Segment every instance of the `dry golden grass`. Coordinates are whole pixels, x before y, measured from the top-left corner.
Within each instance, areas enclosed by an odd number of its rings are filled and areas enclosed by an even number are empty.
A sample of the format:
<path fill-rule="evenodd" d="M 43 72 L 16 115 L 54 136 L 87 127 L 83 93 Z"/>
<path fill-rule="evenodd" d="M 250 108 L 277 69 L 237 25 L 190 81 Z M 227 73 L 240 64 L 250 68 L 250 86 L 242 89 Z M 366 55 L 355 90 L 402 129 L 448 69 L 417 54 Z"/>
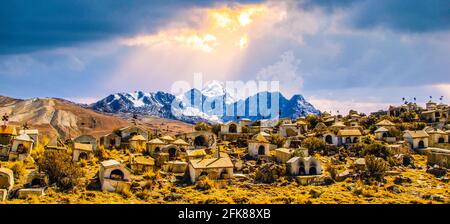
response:
<path fill-rule="evenodd" d="M 329 186 L 302 186 L 293 180 L 282 178 L 274 184 L 256 184 L 249 181 L 224 181 L 216 182 L 213 188 L 206 190 L 198 190 L 195 185 L 184 185 L 171 182 L 172 175 L 162 175 L 158 172 L 148 172 L 140 176 L 134 176 L 134 182 L 143 183 L 141 190 L 132 190 L 119 193 L 111 193 L 94 190 L 88 190 L 84 186 L 67 193 L 59 192 L 52 187 L 48 188 L 44 197 L 31 197 L 27 199 L 11 199 L 1 203 L 33 203 L 52 204 L 56 203 L 71 204 L 113 204 L 170 203 L 193 203 L 197 204 L 214 203 L 229 203 L 264 204 L 268 203 L 279 204 L 342 204 L 351 204 L 355 203 L 362 204 L 375 203 L 379 204 L 394 203 L 411 204 L 416 203 L 450 203 L 450 185 L 439 180 L 430 174 L 426 173 L 425 170 L 402 168 L 401 175 L 413 179 L 412 183 L 405 183 L 401 185 L 393 184 L 394 176 L 387 176 L 385 185 L 366 185 L 358 181 L 354 182 L 348 179 L 342 182 L 337 182 Z M 85 183 L 95 180 L 99 162 L 96 157 L 91 160 L 83 162 L 83 168 L 86 173 Z M 124 161 L 128 161 L 128 152 L 112 150 L 108 152 L 108 158 Z M 416 165 L 426 167 L 426 157 L 421 155 L 414 155 Z M 429 197 L 433 195 L 442 195 L 445 201 L 438 201 Z M 393 193 L 388 188 L 395 185 L 401 193 Z M 330 157 L 320 157 L 319 159 L 326 164 L 330 162 Z M 1 166 L 11 167 L 15 164 L 11 162 L 2 162 Z M 345 164 L 335 166 L 341 171 L 344 169 Z M 347 164 L 350 164 L 352 159 L 348 158 Z M 23 180 L 16 184 L 24 184 Z"/>

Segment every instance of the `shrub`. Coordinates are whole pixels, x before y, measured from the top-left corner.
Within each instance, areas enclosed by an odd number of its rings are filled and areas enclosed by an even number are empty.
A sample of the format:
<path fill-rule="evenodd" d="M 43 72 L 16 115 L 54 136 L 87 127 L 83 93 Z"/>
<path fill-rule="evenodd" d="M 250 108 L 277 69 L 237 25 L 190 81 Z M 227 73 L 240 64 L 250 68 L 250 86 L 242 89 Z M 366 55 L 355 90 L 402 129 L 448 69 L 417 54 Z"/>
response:
<path fill-rule="evenodd" d="M 390 149 L 385 145 L 377 142 L 377 143 L 370 144 L 365 147 L 363 151 L 363 154 L 364 156 L 371 155 L 385 159 L 385 160 L 392 155 L 392 153 Z"/>
<path fill-rule="evenodd" d="M 318 116 L 312 114 L 308 114 L 306 117 L 306 121 L 309 123 L 309 127 L 315 127 L 320 121 Z"/>
<path fill-rule="evenodd" d="M 417 116 L 417 113 L 413 111 L 408 111 L 410 112 L 403 112 L 400 116 L 400 117 L 403 121 L 404 122 L 410 122 L 414 121 Z"/>
<path fill-rule="evenodd" d="M 39 169 L 47 174 L 51 184 L 56 184 L 60 189 L 65 190 L 69 190 L 81 184 L 80 178 L 83 177 L 84 173 L 79 164 L 72 162 L 71 156 L 61 151 L 51 151 L 46 151 L 41 159 L 37 162 Z"/>
<path fill-rule="evenodd" d="M 99 146 L 95 152 L 95 156 L 101 160 L 106 160 L 111 158 L 110 153 L 102 146 L 100 146 L 100 148 Z"/>
<path fill-rule="evenodd" d="M 48 144 L 49 140 L 45 137 L 46 136 L 42 137 L 42 143 L 38 145 L 37 146 L 31 153 L 31 156 L 35 161 L 40 159 L 43 155 L 45 150 L 44 145 Z"/>
<path fill-rule="evenodd" d="M 367 146 L 368 145 L 362 142 L 358 142 L 360 143 L 356 143 L 349 146 L 347 150 L 350 156 L 356 157 L 360 157 L 364 155 L 364 150 Z"/>
<path fill-rule="evenodd" d="M 377 119 L 375 116 L 369 116 L 365 119 L 362 119 L 362 121 L 360 123 L 364 128 L 372 130 L 375 126 Z"/>
<path fill-rule="evenodd" d="M 134 195 L 133 194 L 129 188 L 125 188 L 121 190 L 120 193 L 124 199 L 130 198 Z"/>
<path fill-rule="evenodd" d="M 272 183 L 276 182 L 279 178 L 285 175 L 286 170 L 284 166 L 273 163 L 267 163 L 263 164 L 256 170 L 255 175 L 255 180 L 259 182 L 266 183 Z"/>
<path fill-rule="evenodd" d="M 207 123 L 203 122 L 200 122 L 196 124 L 194 128 L 197 131 L 207 131 L 211 129 L 211 128 Z"/>
<path fill-rule="evenodd" d="M 395 137 L 398 139 L 400 139 L 401 138 L 403 134 L 402 131 L 398 130 L 400 129 L 394 128 L 390 128 L 388 131 L 388 136 Z"/>
<path fill-rule="evenodd" d="M 410 166 L 415 167 L 414 164 L 414 159 L 411 155 L 407 154 L 406 154 L 404 156 L 403 154 L 402 163 L 403 166 L 407 166 L 412 165 Z"/>
<path fill-rule="evenodd" d="M 195 188 L 195 189 L 203 191 L 209 190 L 215 188 L 215 183 L 212 179 L 211 181 L 207 176 L 201 176 L 196 183 Z"/>
<path fill-rule="evenodd" d="M 156 173 L 151 169 L 149 170 L 148 170 L 143 174 L 143 178 L 146 180 L 154 181 L 158 178 L 157 173 Z"/>
<path fill-rule="evenodd" d="M 250 128 L 247 126 L 242 126 L 242 133 L 250 133 Z"/>
<path fill-rule="evenodd" d="M 215 124 L 211 126 L 211 130 L 214 134 L 219 135 L 219 134 L 221 130 L 221 124 Z"/>
<path fill-rule="evenodd" d="M 292 155 L 292 157 L 304 157 L 306 156 L 303 150 L 299 149 L 295 149 Z"/>
<path fill-rule="evenodd" d="M 326 144 L 323 140 L 315 137 L 308 137 L 302 142 L 302 146 L 308 149 L 309 154 L 312 155 L 316 153 L 321 153 L 325 150 Z"/>
<path fill-rule="evenodd" d="M 26 168 L 23 162 L 19 161 L 11 163 L 8 167 L 9 168 L 13 171 L 14 177 L 15 180 L 19 180 L 24 176 L 26 172 Z"/>
<path fill-rule="evenodd" d="M 388 166 L 387 162 L 380 158 L 378 158 L 372 155 L 369 155 L 365 157 L 366 166 L 366 170 L 365 174 L 369 181 L 370 180 L 382 181 L 388 168 Z"/>
<path fill-rule="evenodd" d="M 366 136 L 362 137 L 361 143 L 362 142 L 366 144 L 373 144 L 375 141 L 374 136 L 370 135 Z"/>
<path fill-rule="evenodd" d="M 271 144 L 277 145 L 277 147 L 282 147 L 286 141 L 286 138 L 283 137 L 277 134 L 271 134 Z"/>
<path fill-rule="evenodd" d="M 335 166 L 328 166 L 327 171 L 330 175 L 330 176 L 335 182 L 337 179 L 338 171 Z"/>

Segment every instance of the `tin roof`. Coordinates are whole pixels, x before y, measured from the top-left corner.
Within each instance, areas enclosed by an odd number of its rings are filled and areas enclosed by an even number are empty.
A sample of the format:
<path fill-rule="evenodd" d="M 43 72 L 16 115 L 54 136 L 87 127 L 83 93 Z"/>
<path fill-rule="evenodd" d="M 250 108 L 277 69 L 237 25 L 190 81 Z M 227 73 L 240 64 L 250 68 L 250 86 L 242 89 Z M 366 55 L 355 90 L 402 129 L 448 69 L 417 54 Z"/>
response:
<path fill-rule="evenodd" d="M 173 141 L 176 140 L 172 137 L 168 135 L 166 135 L 160 138 L 162 140 L 169 141 Z"/>
<path fill-rule="evenodd" d="M 117 161 L 112 159 L 110 160 L 103 161 L 99 164 L 101 164 L 101 166 L 105 167 L 116 166 L 114 165 L 119 165 L 121 164 Z"/>
<path fill-rule="evenodd" d="M 156 139 L 153 139 L 147 143 L 151 144 L 166 144 L 158 138 L 154 138 Z"/>
<path fill-rule="evenodd" d="M 190 160 L 190 164 L 191 164 L 193 168 L 197 169 L 214 168 L 232 168 L 234 167 L 232 162 L 229 157 L 222 157 L 220 158 L 203 159 L 197 160 Z"/>
<path fill-rule="evenodd" d="M 259 133 L 258 134 L 254 136 L 252 140 L 257 142 L 264 143 L 269 143 L 269 141 L 265 138 L 263 134 L 261 134 L 261 132 Z"/>
<path fill-rule="evenodd" d="M 381 121 L 377 123 L 376 122 L 376 126 L 394 126 L 396 125 L 392 122 L 388 120 L 385 119 Z"/>
<path fill-rule="evenodd" d="M 359 129 L 343 129 L 338 132 L 337 136 L 360 136 L 362 135 Z"/>
<path fill-rule="evenodd" d="M 187 142 L 181 139 L 178 139 L 174 141 L 173 140 L 172 144 L 177 145 L 189 145 Z"/>
<path fill-rule="evenodd" d="M 144 137 L 141 135 L 135 135 L 129 140 L 132 141 L 146 141 L 145 137 Z"/>
<path fill-rule="evenodd" d="M 193 156 L 205 156 L 206 154 L 205 150 L 203 149 L 196 149 L 194 150 L 186 150 L 186 153 L 188 157 Z"/>
<path fill-rule="evenodd" d="M 423 130 L 415 131 L 408 130 L 404 132 L 405 135 L 409 135 L 413 138 L 426 138 L 430 136 Z"/>
<path fill-rule="evenodd" d="M 92 151 L 92 145 L 90 144 L 78 143 L 74 143 L 74 148 L 78 150 L 87 151 Z"/>
<path fill-rule="evenodd" d="M 384 132 L 388 132 L 389 130 L 383 127 L 378 128 L 376 131 L 375 129 L 375 133 Z"/>

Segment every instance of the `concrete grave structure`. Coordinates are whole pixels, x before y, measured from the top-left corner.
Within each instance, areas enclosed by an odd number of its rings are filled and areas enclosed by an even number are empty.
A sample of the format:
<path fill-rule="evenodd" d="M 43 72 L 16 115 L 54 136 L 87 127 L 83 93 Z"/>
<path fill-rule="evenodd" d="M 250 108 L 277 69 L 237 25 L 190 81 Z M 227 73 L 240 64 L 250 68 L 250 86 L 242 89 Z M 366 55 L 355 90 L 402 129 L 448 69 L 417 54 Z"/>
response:
<path fill-rule="evenodd" d="M 138 135 L 140 134 L 132 136 L 129 140 L 129 148 L 134 151 L 139 152 L 141 152 L 145 150 L 146 148 L 146 142 L 147 142 L 146 138 L 141 135 Z"/>
<path fill-rule="evenodd" d="M 47 150 L 66 150 L 67 148 L 63 141 L 60 138 L 56 137 L 54 138 L 52 138 L 44 148 Z"/>
<path fill-rule="evenodd" d="M 341 145 L 346 145 L 360 142 L 361 140 L 362 134 L 360 130 L 358 129 L 341 129 L 343 130 L 339 130 L 337 135 L 338 141 L 338 146 Z"/>
<path fill-rule="evenodd" d="M 171 137 L 173 136 L 166 135 L 159 138 L 159 139 L 163 141 L 167 144 L 169 144 L 173 142 L 174 140 L 175 142 L 175 138 Z"/>
<path fill-rule="evenodd" d="M 129 158 L 130 161 L 129 161 L 131 169 L 136 174 L 141 174 L 145 173 L 145 172 L 153 169 L 155 165 L 155 161 L 152 157 L 146 156 L 141 155 L 143 154 L 138 153 L 136 154 L 131 154 Z"/>
<path fill-rule="evenodd" d="M 294 124 L 286 123 L 288 124 L 281 124 L 279 128 L 279 132 L 280 136 L 287 137 L 292 137 L 300 135 L 302 133 L 302 129 L 301 126 Z"/>
<path fill-rule="evenodd" d="M 22 188 L 24 189 L 19 189 L 17 192 L 17 197 L 20 199 L 24 199 L 28 198 L 32 196 L 38 196 L 36 197 L 44 196 L 45 194 L 45 188 Z"/>
<path fill-rule="evenodd" d="M 147 144 L 147 152 L 152 155 L 156 153 L 160 153 L 163 147 L 165 147 L 167 144 L 158 138 L 157 138 L 150 140 Z"/>
<path fill-rule="evenodd" d="M 252 124 L 253 123 L 251 119 L 245 118 L 243 118 L 239 120 L 239 125 L 241 125 L 241 127 L 244 126 L 250 127 Z"/>
<path fill-rule="evenodd" d="M 427 150 L 426 148 L 427 159 L 427 163 L 432 166 L 437 165 L 450 169 L 450 150 L 446 149 L 434 148 L 428 148 Z"/>
<path fill-rule="evenodd" d="M 9 125 L 0 125 L 0 145 L 9 145 L 11 144 L 14 137 L 17 136 L 17 131 L 15 126 Z"/>
<path fill-rule="evenodd" d="M 92 146 L 91 144 L 75 143 L 73 144 L 72 153 L 72 160 L 75 161 L 86 160 L 90 159 L 93 155 L 93 151 Z"/>
<path fill-rule="evenodd" d="M 429 144 L 444 144 L 449 142 L 448 136 L 449 137 L 447 133 L 442 130 L 438 129 L 433 129 L 429 131 L 427 131 L 427 133 L 429 136 Z"/>
<path fill-rule="evenodd" d="M 242 128 L 240 124 L 234 121 L 229 121 L 221 125 L 221 134 L 237 134 L 242 133 Z"/>
<path fill-rule="evenodd" d="M 8 195 L 8 191 L 5 189 L 0 189 L 0 202 L 5 201 L 7 199 Z"/>
<path fill-rule="evenodd" d="M 233 169 L 234 167 L 231 159 L 227 156 L 223 157 L 215 158 L 208 159 L 192 160 L 189 161 L 189 173 L 191 182 L 194 183 L 197 181 L 200 176 L 207 176 L 211 179 L 227 179 L 232 178 L 233 174 Z"/>
<path fill-rule="evenodd" d="M 286 148 L 279 148 L 275 149 L 275 156 L 278 162 L 282 163 L 286 163 L 293 155 L 295 151 L 294 149 Z"/>
<path fill-rule="evenodd" d="M 131 173 L 129 169 L 122 164 L 115 160 L 108 160 L 100 163 L 99 175 L 102 191 L 115 192 L 120 192 L 126 189 L 130 189 L 131 179 Z"/>
<path fill-rule="evenodd" d="M 121 136 L 120 136 L 115 133 L 111 133 L 100 137 L 100 145 L 108 149 L 116 148 L 116 149 L 121 147 Z"/>
<path fill-rule="evenodd" d="M 97 141 L 95 137 L 91 135 L 81 135 L 77 137 L 73 140 L 73 143 L 90 144 L 93 151 L 96 151 L 97 149 Z"/>
<path fill-rule="evenodd" d="M 188 164 L 187 162 L 176 160 L 178 161 L 169 161 L 165 163 L 162 167 L 162 168 L 165 172 L 169 172 L 174 173 L 183 174 L 185 173 L 188 166 Z"/>
<path fill-rule="evenodd" d="M 140 126 L 128 126 L 130 127 L 126 127 L 119 129 L 119 131 L 122 143 L 128 143 L 128 142 L 132 137 L 136 135 L 140 135 L 144 137 L 147 141 L 149 138 L 149 136 L 148 131 L 144 128 Z"/>
<path fill-rule="evenodd" d="M 33 148 L 33 144 L 34 142 L 32 138 L 26 134 L 24 134 L 17 136 L 13 141 L 12 148 L 11 146 L 11 150 L 9 153 L 9 160 L 17 160 L 21 161 L 24 160 L 31 155 L 31 152 Z"/>
<path fill-rule="evenodd" d="M 192 150 L 187 150 L 186 152 L 186 156 L 187 160 L 194 160 L 203 159 L 206 155 L 206 153 L 204 149 L 196 149 Z"/>
<path fill-rule="evenodd" d="M 321 164 L 318 160 L 313 157 L 294 157 L 287 161 L 288 170 L 291 175 L 296 176 L 301 175 L 299 176 L 306 175 L 320 175 L 322 172 Z"/>
<path fill-rule="evenodd" d="M 21 130 L 19 131 L 19 135 L 21 135 L 25 134 L 29 136 L 33 141 L 34 142 L 33 147 L 34 150 L 39 144 L 39 131 L 36 129 L 24 129 L 26 130 Z"/>
<path fill-rule="evenodd" d="M 270 156 L 270 149 L 271 145 L 267 139 L 260 133 L 256 135 L 252 138 L 252 139 L 248 141 L 248 154 L 253 157 L 256 158 L 263 156 Z"/>
<path fill-rule="evenodd" d="M 390 128 L 395 127 L 395 124 L 392 122 L 388 120 L 384 119 L 385 120 L 382 120 L 374 125 L 379 128 L 383 127 L 387 129 Z"/>
<path fill-rule="evenodd" d="M 332 132 L 327 132 L 323 134 L 323 139 L 325 143 L 334 145 L 338 145 L 338 137 Z"/>
<path fill-rule="evenodd" d="M 209 131 L 193 131 L 195 132 L 190 132 L 177 135 L 176 137 L 185 141 L 192 147 L 190 148 L 207 148 L 214 147 L 216 143 L 217 140 L 215 134 Z"/>
<path fill-rule="evenodd" d="M 411 149 L 416 150 L 422 150 L 428 147 L 429 142 L 429 136 L 425 131 L 421 130 L 417 131 L 413 131 L 407 130 L 408 131 L 404 131 L 403 137 L 406 142 L 410 145 Z"/>

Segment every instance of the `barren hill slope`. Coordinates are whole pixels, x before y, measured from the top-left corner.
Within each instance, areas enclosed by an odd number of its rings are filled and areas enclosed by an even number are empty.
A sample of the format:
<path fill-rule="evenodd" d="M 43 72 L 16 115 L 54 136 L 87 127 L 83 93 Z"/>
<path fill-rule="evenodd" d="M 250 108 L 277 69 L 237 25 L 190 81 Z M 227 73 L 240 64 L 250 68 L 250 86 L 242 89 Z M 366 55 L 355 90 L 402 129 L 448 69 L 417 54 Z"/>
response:
<path fill-rule="evenodd" d="M 23 100 L 0 96 L 0 115 L 9 114 L 9 124 L 21 126 L 26 123 L 31 128 L 36 128 L 43 134 L 54 136 L 58 135 L 64 138 L 68 138 L 75 137 L 81 134 L 91 134 L 97 137 L 109 133 L 115 129 L 131 125 L 129 118 L 96 112 L 80 105 L 63 99 L 55 98 L 36 98 Z M 151 117 L 143 117 L 137 122 L 151 130 L 158 129 L 158 133 L 166 132 L 164 133 L 174 134 L 187 131 L 192 130 L 192 126 L 183 122 L 168 119 Z"/>
<path fill-rule="evenodd" d="M 11 117 L 9 120 L 11 124 L 22 125 L 26 123 L 32 128 L 36 128 L 47 134 L 53 135 L 58 134 L 64 138 L 76 136 L 83 133 L 98 135 L 104 134 L 116 128 L 125 126 L 130 124 L 126 120 L 113 116 L 101 114 L 84 108 L 77 104 L 62 99 L 50 98 L 37 98 L 22 100 L 5 97 L 0 96 L 0 115 L 7 114 Z"/>

